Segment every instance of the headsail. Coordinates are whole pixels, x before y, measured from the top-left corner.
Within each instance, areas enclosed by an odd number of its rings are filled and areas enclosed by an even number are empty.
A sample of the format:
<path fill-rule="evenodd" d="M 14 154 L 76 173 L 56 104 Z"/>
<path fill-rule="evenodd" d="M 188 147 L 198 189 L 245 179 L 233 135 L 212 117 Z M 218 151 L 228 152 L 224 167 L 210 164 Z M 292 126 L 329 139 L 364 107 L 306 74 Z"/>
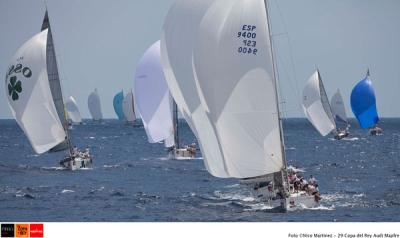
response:
<path fill-rule="evenodd" d="M 127 93 L 123 101 L 122 109 L 123 109 L 124 116 L 127 122 L 134 122 L 136 119 L 135 106 L 134 97 L 132 91 L 131 91 Z"/>
<path fill-rule="evenodd" d="M 160 51 L 160 42 L 156 41 L 143 55 L 138 64 L 134 81 L 134 87 L 138 109 L 140 115 L 147 135 L 149 143 L 154 143 L 166 140 L 172 136 L 174 132 L 173 127 L 173 118 L 169 91 L 161 64 Z M 171 143 L 166 143 L 167 146 L 172 146 Z"/>
<path fill-rule="evenodd" d="M 90 94 L 88 98 L 88 105 L 89 111 L 94 121 L 95 120 L 101 120 L 103 119 L 103 115 L 102 115 L 100 99 L 100 98 L 96 88 L 95 91 Z"/>
<path fill-rule="evenodd" d="M 332 111 L 337 125 L 344 125 L 344 128 L 348 126 L 348 121 L 345 109 L 345 107 L 342 96 L 339 89 L 338 89 L 336 93 L 332 96 L 331 101 L 331 105 Z"/>
<path fill-rule="evenodd" d="M 371 80 L 369 78 L 369 70 L 367 76 L 356 85 L 353 89 L 351 95 L 351 104 L 352 110 L 362 128 L 370 128 L 376 125 L 379 121 L 376 104 L 376 99 L 374 91 Z"/>
<path fill-rule="evenodd" d="M 200 1 L 194 0 L 177 0 L 170 10 L 165 20 L 163 32 L 160 44 L 161 52 L 161 59 L 167 83 L 171 93 L 180 111 L 198 140 L 202 153 L 205 165 L 208 171 L 213 175 L 217 177 L 227 177 L 231 176 L 226 169 L 215 131 L 206 113 L 205 109 L 201 104 L 200 96 L 198 93 L 195 78 L 195 73 L 192 66 L 193 50 L 194 43 L 198 28 L 203 17 L 209 8 L 215 1 L 213 0 L 204 0 Z"/>
<path fill-rule="evenodd" d="M 114 96 L 113 101 L 113 105 L 115 113 L 116 113 L 119 120 L 124 120 L 125 118 L 123 110 L 123 104 L 124 96 L 123 91 L 121 91 Z"/>
<path fill-rule="evenodd" d="M 71 122 L 80 123 L 82 122 L 82 118 L 76 102 L 74 98 L 71 95 L 65 102 L 65 107 L 68 114 L 68 117 L 73 121 Z"/>
<path fill-rule="evenodd" d="M 316 71 L 310 78 L 303 92 L 303 102 L 302 104 L 304 112 L 308 119 L 323 137 L 328 134 L 332 131 L 336 129 L 336 125 L 324 87 L 318 71 Z"/>
<path fill-rule="evenodd" d="M 62 123 L 59 118 L 50 87 L 46 62 L 48 34 L 47 29 L 33 37 L 22 46 L 16 53 L 11 61 L 10 66 L 7 72 L 5 83 L 6 93 L 12 113 L 17 122 L 29 140 L 36 153 L 43 153 L 48 151 L 65 140 L 66 136 Z"/>

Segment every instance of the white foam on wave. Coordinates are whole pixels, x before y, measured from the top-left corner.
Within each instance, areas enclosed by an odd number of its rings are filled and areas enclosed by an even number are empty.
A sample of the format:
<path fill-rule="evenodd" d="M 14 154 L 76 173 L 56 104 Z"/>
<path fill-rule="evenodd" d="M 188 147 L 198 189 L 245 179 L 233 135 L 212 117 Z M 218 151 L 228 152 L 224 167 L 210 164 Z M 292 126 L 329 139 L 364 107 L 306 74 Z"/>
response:
<path fill-rule="evenodd" d="M 65 189 L 64 190 L 63 189 L 61 193 L 73 193 L 76 191 Z"/>
<path fill-rule="evenodd" d="M 350 141 L 357 141 L 360 139 L 357 137 L 353 137 L 351 138 L 344 138 L 341 140 Z"/>

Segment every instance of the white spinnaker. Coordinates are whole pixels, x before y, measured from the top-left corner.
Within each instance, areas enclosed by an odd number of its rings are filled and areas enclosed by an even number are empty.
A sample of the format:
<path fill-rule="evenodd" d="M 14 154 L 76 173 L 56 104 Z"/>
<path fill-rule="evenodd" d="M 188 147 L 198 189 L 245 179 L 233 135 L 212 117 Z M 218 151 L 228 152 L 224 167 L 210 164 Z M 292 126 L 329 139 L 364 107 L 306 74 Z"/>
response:
<path fill-rule="evenodd" d="M 125 118 L 128 122 L 134 122 L 136 119 L 134 97 L 132 92 L 128 92 L 124 98 L 122 106 L 123 111 Z"/>
<path fill-rule="evenodd" d="M 173 117 L 170 99 L 170 93 L 165 78 L 161 63 L 160 52 L 160 42 L 156 41 L 144 54 L 137 65 L 134 81 L 134 87 L 136 98 L 137 107 L 143 123 L 148 139 L 149 143 L 156 143 L 167 139 L 173 137 L 174 132 L 173 125 Z M 167 143 L 166 146 L 171 144 Z"/>
<path fill-rule="evenodd" d="M 73 121 L 71 122 L 80 123 L 82 122 L 82 118 L 79 110 L 75 99 L 71 96 L 65 101 L 65 108 L 68 114 L 68 117 Z"/>
<path fill-rule="evenodd" d="M 231 177 L 242 178 L 254 177 L 281 171 L 284 167 L 277 101 L 272 57 L 266 11 L 264 1 L 256 0 L 217 0 L 209 9 L 201 22 L 194 49 L 194 69 L 196 70 L 199 93 L 208 111 L 208 115 L 216 131 L 227 169 Z"/>
<path fill-rule="evenodd" d="M 303 93 L 303 102 L 302 104 L 304 112 L 308 119 L 321 135 L 325 136 L 333 130 L 337 128 L 330 108 L 329 101 L 326 95 L 324 87 L 318 71 L 316 71 L 310 78 L 305 87 Z"/>
<path fill-rule="evenodd" d="M 88 105 L 89 111 L 94 121 L 95 120 L 99 120 L 103 119 L 103 115 L 102 115 L 100 99 L 100 98 L 96 88 L 95 91 L 90 94 L 88 98 Z"/>
<path fill-rule="evenodd" d="M 338 89 L 336 93 L 332 96 L 331 101 L 331 105 L 332 111 L 336 120 L 344 123 L 348 123 L 346 114 L 345 107 L 342 96 L 339 89 Z"/>
<path fill-rule="evenodd" d="M 203 160 L 208 171 L 213 175 L 217 177 L 229 177 L 230 175 L 226 169 L 221 151 L 217 145 L 219 144 L 215 132 L 203 106 L 201 104 L 196 85 L 195 78 L 195 73 L 192 66 L 193 50 L 193 43 L 197 34 L 199 25 L 206 12 L 215 0 L 177 0 L 168 13 L 165 22 L 160 44 L 161 52 L 161 60 L 167 82 L 170 92 L 178 106 L 180 111 L 197 138 L 203 156 Z"/>
<path fill-rule="evenodd" d="M 53 100 L 50 88 L 47 71 L 46 60 L 46 47 L 48 30 L 45 30 L 33 37 L 22 46 L 21 46 L 12 59 L 10 65 L 5 82 L 6 93 L 12 113 L 18 124 L 24 132 L 36 153 L 40 154 L 48 151 L 65 140 L 66 135 L 57 113 Z M 22 90 L 18 90 L 17 84 L 20 85 Z M 29 77 L 29 71 L 32 73 Z M 15 70 L 11 70 L 13 66 Z"/>

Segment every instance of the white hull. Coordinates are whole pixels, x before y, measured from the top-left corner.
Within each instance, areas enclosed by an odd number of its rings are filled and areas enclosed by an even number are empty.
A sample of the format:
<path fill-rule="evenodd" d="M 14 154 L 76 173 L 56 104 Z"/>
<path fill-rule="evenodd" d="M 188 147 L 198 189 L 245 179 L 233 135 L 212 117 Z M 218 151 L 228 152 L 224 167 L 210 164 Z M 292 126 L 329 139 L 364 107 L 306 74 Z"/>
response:
<path fill-rule="evenodd" d="M 65 160 L 61 161 L 60 160 L 60 165 L 65 168 L 72 171 L 80 169 L 84 169 L 91 168 L 92 164 L 92 159 L 90 158 L 86 158 L 76 157 L 72 159 L 66 158 Z"/>
<path fill-rule="evenodd" d="M 187 149 L 185 148 L 181 149 L 175 149 L 170 152 L 169 157 L 170 159 L 181 160 L 190 160 L 195 159 L 195 154 L 194 154 Z"/>

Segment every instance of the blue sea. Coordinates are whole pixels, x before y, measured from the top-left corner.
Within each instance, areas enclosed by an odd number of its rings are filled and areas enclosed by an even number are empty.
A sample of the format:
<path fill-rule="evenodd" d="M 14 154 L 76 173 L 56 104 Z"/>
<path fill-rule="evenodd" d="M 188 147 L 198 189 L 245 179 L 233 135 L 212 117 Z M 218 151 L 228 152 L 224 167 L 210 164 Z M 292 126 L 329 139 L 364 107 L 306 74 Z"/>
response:
<path fill-rule="evenodd" d="M 367 130 L 362 130 L 352 120 L 351 137 L 341 141 L 335 141 L 329 136 L 321 137 L 305 119 L 289 119 L 284 122 L 285 140 L 288 164 L 306 169 L 304 176 L 314 175 L 318 180 L 322 199 L 320 207 L 284 213 L 273 213 L 265 204 L 255 201 L 247 188 L 243 186 L 235 179 L 221 179 L 210 176 L 204 166 L 200 154 L 198 159 L 187 161 L 168 160 L 163 144 L 148 144 L 143 127 L 132 127 L 116 120 L 107 120 L 102 123 L 87 121 L 82 125 L 74 125 L 71 133 L 74 144 L 80 147 L 91 146 L 94 157 L 94 168 L 89 170 L 73 171 L 60 170 L 57 162 L 64 156 L 63 152 L 51 154 L 36 155 L 22 132 L 13 120 L 0 120 L 0 221 L 7 221 L 143 221 L 175 221 L 179 222 L 200 221 L 325 221 L 329 222 L 336 221 L 400 221 L 400 119 L 384 119 L 380 122 L 385 134 L 381 136 L 370 137 Z M 184 121 L 180 121 L 180 137 L 183 143 L 192 143 L 197 141 Z"/>

